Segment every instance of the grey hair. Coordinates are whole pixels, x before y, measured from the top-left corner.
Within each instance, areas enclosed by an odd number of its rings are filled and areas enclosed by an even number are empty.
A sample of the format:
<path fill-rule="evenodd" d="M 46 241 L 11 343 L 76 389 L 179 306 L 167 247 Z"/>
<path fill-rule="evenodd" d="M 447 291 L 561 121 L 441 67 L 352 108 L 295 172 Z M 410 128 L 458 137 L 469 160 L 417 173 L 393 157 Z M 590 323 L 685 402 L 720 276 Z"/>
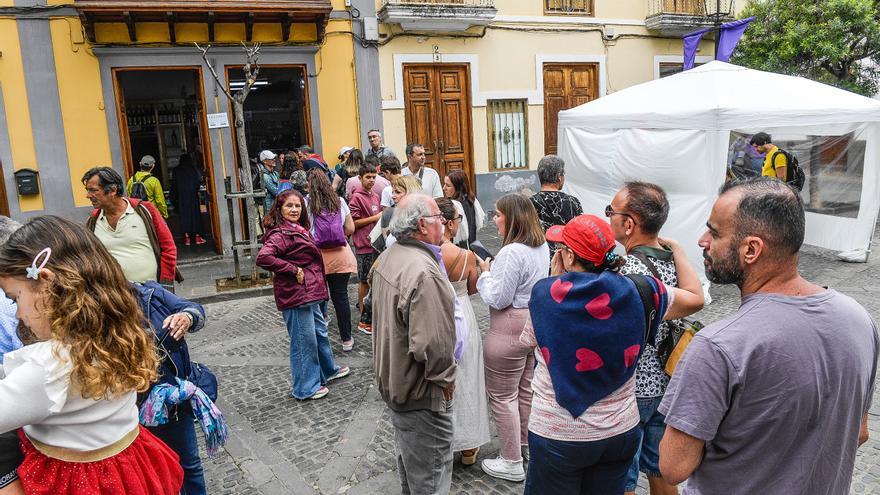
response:
<path fill-rule="evenodd" d="M 390 233 L 398 240 L 411 238 L 418 232 L 420 219 L 431 215 L 431 210 L 428 203 L 434 199 L 424 194 L 418 193 L 409 193 L 396 207 L 389 226 Z"/>
<path fill-rule="evenodd" d="M 539 180 L 541 184 L 554 184 L 559 182 L 565 175 L 564 167 L 565 165 L 563 160 L 556 155 L 546 155 L 538 162 L 537 172 Z"/>
<path fill-rule="evenodd" d="M 4 216 L 0 216 L 0 246 L 6 243 L 6 242 L 13 232 L 20 228 L 22 225 L 16 221 L 8 217 Z"/>

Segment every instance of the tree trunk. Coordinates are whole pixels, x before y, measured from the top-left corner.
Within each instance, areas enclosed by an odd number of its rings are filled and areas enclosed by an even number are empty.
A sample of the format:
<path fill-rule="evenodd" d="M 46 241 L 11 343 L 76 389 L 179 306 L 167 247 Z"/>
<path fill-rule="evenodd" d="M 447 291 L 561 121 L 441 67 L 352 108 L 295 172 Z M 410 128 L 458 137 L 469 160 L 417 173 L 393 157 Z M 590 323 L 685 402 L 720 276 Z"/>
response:
<path fill-rule="evenodd" d="M 243 103 L 236 98 L 232 99 L 234 114 L 234 122 L 239 153 L 239 159 L 247 175 L 243 179 L 244 191 L 250 195 L 254 193 L 246 138 Z M 258 224 L 259 219 L 256 203 L 256 198 L 252 196 L 248 196 L 245 201 L 247 221 L 251 243 L 255 244 L 257 240 Z M 256 260 L 256 252 L 252 250 L 253 265 L 252 270 L 252 281 L 256 282 L 258 279 Z"/>

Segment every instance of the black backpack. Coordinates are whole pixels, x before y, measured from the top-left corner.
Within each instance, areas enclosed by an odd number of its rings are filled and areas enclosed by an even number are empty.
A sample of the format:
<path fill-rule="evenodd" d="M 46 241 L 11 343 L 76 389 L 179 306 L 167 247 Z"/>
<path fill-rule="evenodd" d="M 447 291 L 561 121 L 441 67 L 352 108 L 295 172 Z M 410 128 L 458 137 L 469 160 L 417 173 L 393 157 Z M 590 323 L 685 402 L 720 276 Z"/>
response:
<path fill-rule="evenodd" d="M 148 194 L 145 182 L 148 178 L 153 176 L 149 173 L 140 180 L 136 180 L 136 175 L 134 176 L 130 194 L 128 195 L 132 198 L 148 201 Z"/>
<path fill-rule="evenodd" d="M 786 160 L 786 178 L 785 182 L 794 188 L 798 191 L 801 191 L 805 183 L 805 174 L 800 166 L 796 156 L 785 150 L 778 149 L 774 153 L 771 159 L 771 164 L 775 164 L 775 160 L 778 154 L 782 153 Z"/>

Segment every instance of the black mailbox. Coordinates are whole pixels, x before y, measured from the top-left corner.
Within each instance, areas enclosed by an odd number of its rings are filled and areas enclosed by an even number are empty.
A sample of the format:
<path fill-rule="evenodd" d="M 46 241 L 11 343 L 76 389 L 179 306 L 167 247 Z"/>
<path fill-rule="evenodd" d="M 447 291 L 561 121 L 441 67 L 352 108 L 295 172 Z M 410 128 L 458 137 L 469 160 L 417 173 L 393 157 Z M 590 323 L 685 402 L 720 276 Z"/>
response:
<path fill-rule="evenodd" d="M 14 175 L 16 182 L 19 195 L 35 195 L 39 193 L 38 171 L 31 169 L 25 168 L 14 172 Z"/>

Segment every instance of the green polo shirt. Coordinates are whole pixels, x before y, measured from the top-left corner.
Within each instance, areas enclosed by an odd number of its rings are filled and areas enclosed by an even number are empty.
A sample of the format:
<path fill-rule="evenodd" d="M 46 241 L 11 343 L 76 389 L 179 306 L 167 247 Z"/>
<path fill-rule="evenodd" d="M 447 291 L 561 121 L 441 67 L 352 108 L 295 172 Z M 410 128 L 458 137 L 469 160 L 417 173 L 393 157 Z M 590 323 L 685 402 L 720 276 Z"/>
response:
<path fill-rule="evenodd" d="M 99 214 L 94 232 L 110 253 L 120 264 L 127 279 L 132 282 L 142 283 L 148 280 L 156 280 L 158 271 L 157 261 L 150 241 L 147 229 L 142 219 L 134 210 L 126 198 L 125 200 L 128 206 L 125 212 L 119 220 L 115 229 L 111 228 L 102 210 Z"/>

